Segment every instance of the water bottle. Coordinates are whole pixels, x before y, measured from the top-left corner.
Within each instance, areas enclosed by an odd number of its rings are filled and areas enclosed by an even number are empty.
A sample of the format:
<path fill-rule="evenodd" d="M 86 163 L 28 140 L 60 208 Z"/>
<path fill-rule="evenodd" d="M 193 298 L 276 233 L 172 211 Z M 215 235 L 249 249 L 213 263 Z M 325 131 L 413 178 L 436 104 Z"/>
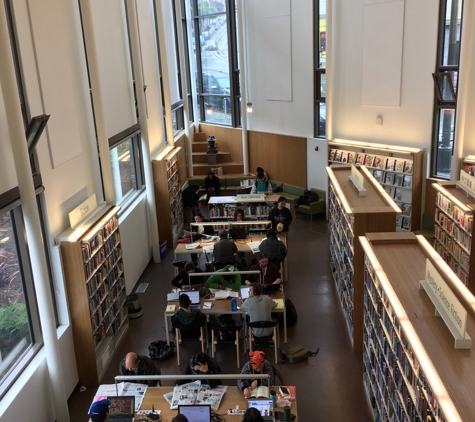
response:
<path fill-rule="evenodd" d="M 237 301 L 235 297 L 232 297 L 231 300 L 231 309 L 233 312 L 237 311 Z"/>
<path fill-rule="evenodd" d="M 273 390 L 271 390 L 270 393 L 269 400 L 270 398 L 273 402 L 273 407 L 276 408 L 277 406 L 277 396 L 275 391 Z"/>

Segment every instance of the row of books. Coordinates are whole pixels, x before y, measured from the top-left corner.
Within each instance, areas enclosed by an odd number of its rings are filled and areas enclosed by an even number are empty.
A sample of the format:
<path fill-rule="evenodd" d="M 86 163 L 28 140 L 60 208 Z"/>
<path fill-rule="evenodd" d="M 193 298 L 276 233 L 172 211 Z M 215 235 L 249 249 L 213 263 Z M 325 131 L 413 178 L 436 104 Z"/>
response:
<path fill-rule="evenodd" d="M 177 161 L 178 154 L 174 154 L 171 158 L 168 158 L 164 161 L 166 161 L 166 166 L 167 170 L 171 168 Z"/>
<path fill-rule="evenodd" d="M 352 164 L 360 164 L 369 167 L 409 174 L 412 174 L 413 170 L 413 160 L 406 160 L 398 158 L 367 154 L 361 152 L 347 151 L 336 149 L 330 149 L 329 161 Z"/>
<path fill-rule="evenodd" d="M 178 180 L 178 175 L 176 172 L 168 181 L 168 187 L 169 191 L 177 184 Z"/>
<path fill-rule="evenodd" d="M 412 176 L 410 175 L 404 175 L 396 173 L 393 173 L 389 172 L 385 173 L 384 181 L 379 180 L 382 178 L 376 178 L 375 173 L 380 172 L 382 171 L 374 170 L 373 175 L 378 181 L 387 185 L 391 185 L 404 187 L 409 189 L 412 188 Z"/>
<path fill-rule="evenodd" d="M 171 179 L 169 178 L 174 175 L 177 171 L 177 164 L 175 161 L 170 168 L 167 168 L 167 179 Z"/>
<path fill-rule="evenodd" d="M 454 221 L 468 233 L 471 234 L 473 215 L 465 213 L 452 203 L 449 199 L 439 192 L 438 191 L 436 198 L 436 206 L 439 208 L 436 208 L 436 220 L 443 219 L 450 217 Z M 439 211 L 442 209 L 443 213 Z"/>
<path fill-rule="evenodd" d="M 99 230 L 96 233 L 92 238 L 86 241 L 83 241 L 81 245 L 82 249 L 83 259 L 85 261 L 89 260 L 103 245 L 106 240 L 117 230 L 118 226 L 118 221 L 117 216 L 114 216 Z"/>
<path fill-rule="evenodd" d="M 463 163 L 462 165 L 463 171 L 472 176 L 475 176 L 475 165 L 471 163 Z"/>
<path fill-rule="evenodd" d="M 93 332 L 99 331 L 100 333 L 104 327 L 106 331 L 109 329 L 115 318 L 125 303 L 126 299 L 125 291 L 122 290 L 113 302 L 109 297 L 105 298 L 104 302 L 100 305 L 96 312 L 91 315 L 91 320 Z"/>
<path fill-rule="evenodd" d="M 398 187 L 384 186 L 384 189 L 389 196 L 397 202 L 401 202 L 410 204 L 412 200 L 412 193 L 409 191 Z"/>
<path fill-rule="evenodd" d="M 447 219 L 443 221 L 446 223 L 442 226 L 437 223 L 435 224 L 434 229 L 434 233 L 436 238 L 441 239 L 445 237 L 449 237 L 452 238 L 470 254 L 471 248 L 471 236 L 457 226 L 451 221 L 451 220 Z M 442 240 L 441 243 L 446 244 Z"/>
<path fill-rule="evenodd" d="M 468 272 L 466 268 L 449 252 L 446 249 L 442 244 L 436 241 L 434 244 L 434 248 L 436 251 L 444 260 L 461 281 L 467 286 L 468 280 Z"/>
<path fill-rule="evenodd" d="M 410 231 L 411 225 L 411 219 L 408 217 L 404 217 L 400 215 L 397 215 L 396 218 L 396 229 L 400 229 Z"/>

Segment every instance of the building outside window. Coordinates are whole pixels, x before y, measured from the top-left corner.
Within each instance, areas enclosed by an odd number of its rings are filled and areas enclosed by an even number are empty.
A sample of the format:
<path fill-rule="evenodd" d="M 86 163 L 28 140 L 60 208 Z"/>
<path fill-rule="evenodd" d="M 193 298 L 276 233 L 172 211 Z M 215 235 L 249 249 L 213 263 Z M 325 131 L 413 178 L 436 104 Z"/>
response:
<path fill-rule="evenodd" d="M 326 137 L 326 0 L 315 0 L 314 5 L 314 18 L 315 22 L 314 29 L 314 36 L 315 42 L 314 65 L 315 69 L 314 78 L 314 137 Z"/>

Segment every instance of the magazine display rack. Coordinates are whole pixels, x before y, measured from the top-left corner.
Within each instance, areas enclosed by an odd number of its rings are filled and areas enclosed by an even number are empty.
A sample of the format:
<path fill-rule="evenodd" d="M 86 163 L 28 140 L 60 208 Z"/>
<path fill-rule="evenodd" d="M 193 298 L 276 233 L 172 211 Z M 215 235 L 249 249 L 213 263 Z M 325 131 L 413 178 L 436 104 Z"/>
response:
<path fill-rule="evenodd" d="M 366 168 L 362 166 L 356 166 L 364 180 L 366 196 L 359 196 L 359 192 L 350 180 L 351 166 L 346 165 L 327 167 L 330 182 L 329 191 L 329 228 L 331 265 L 334 279 L 351 340 L 355 350 L 363 350 L 363 295 L 364 291 L 363 264 L 363 253 L 357 237 L 369 232 L 395 231 L 394 220 L 400 211 L 394 202 L 374 179 Z"/>
<path fill-rule="evenodd" d="M 422 175 L 424 150 L 415 148 L 392 146 L 380 144 L 336 139 L 336 140 L 329 142 L 329 164 L 360 164 L 365 166 L 400 208 L 402 213 L 396 220 L 396 231 L 413 231 L 420 228 L 422 191 Z"/>

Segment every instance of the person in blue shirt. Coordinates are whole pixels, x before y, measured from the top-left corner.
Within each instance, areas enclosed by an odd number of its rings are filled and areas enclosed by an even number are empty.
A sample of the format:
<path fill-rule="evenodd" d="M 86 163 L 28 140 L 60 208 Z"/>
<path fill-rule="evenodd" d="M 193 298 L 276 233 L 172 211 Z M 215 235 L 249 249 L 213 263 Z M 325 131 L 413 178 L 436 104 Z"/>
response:
<path fill-rule="evenodd" d="M 271 184 L 265 176 L 264 172 L 259 172 L 257 175 L 257 179 L 253 185 L 251 190 L 251 194 L 260 193 L 271 193 L 272 191 L 272 186 Z"/>

